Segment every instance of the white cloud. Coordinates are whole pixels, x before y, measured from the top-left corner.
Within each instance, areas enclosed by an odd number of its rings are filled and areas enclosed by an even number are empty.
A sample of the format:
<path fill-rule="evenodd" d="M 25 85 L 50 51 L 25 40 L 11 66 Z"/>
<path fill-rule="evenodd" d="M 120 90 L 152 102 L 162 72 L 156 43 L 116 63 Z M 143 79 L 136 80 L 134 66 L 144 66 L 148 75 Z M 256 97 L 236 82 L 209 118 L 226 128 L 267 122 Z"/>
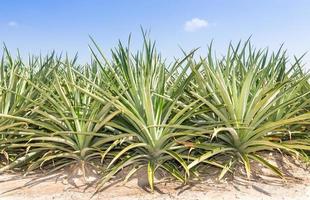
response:
<path fill-rule="evenodd" d="M 184 26 L 184 30 L 190 32 L 194 32 L 199 30 L 208 26 L 208 21 L 203 19 L 195 18 L 194 18 L 190 20 L 185 22 Z"/>
<path fill-rule="evenodd" d="M 10 23 L 9 21 L 7 25 L 11 27 L 17 27 L 18 25 L 19 24 L 15 21 L 10 21 Z"/>

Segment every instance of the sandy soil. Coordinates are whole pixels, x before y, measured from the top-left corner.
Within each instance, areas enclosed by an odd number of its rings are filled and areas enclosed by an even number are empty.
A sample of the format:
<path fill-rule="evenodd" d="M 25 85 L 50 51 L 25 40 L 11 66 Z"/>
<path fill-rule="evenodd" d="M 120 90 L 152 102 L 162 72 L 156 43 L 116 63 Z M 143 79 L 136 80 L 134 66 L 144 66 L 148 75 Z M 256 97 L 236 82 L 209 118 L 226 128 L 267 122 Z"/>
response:
<path fill-rule="evenodd" d="M 146 183 L 142 173 L 125 184 L 121 182 L 115 181 L 101 192 L 93 196 L 94 192 L 94 187 L 86 186 L 79 179 L 71 181 L 66 178 L 63 173 L 47 176 L 33 175 L 25 177 L 14 174 L 4 174 L 0 175 L 0 200 L 51 200 L 55 199 L 66 200 L 83 200 L 91 198 L 97 200 L 131 200 L 135 199 L 148 200 L 170 200 L 174 199 L 183 200 L 208 200 L 231 200 L 235 199 L 244 200 L 260 199 L 269 200 L 310 200 L 310 171 L 294 165 L 286 165 L 285 172 L 291 176 L 284 181 L 274 177 L 269 174 L 268 170 L 263 170 L 265 175 L 257 177 L 251 181 L 240 178 L 218 182 L 213 178 L 206 178 L 198 183 L 192 182 L 185 186 L 175 183 L 171 181 L 161 180 L 156 185 L 156 191 L 153 195 L 147 192 Z"/>

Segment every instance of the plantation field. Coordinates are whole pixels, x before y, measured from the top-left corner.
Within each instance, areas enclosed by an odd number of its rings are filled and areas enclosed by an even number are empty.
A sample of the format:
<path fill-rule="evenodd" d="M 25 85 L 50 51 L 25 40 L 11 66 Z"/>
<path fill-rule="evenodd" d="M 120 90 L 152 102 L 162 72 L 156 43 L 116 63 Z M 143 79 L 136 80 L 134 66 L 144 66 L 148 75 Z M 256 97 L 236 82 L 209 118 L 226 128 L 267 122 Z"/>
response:
<path fill-rule="evenodd" d="M 272 53 L 266 49 L 256 49 L 248 41 L 234 45 L 230 44 L 225 56 L 216 57 L 211 44 L 205 57 L 195 58 L 196 50 L 184 52 L 184 56 L 168 64 L 156 50 L 155 45 L 143 32 L 144 44 L 140 51 L 134 52 L 130 50 L 130 38 L 127 46 L 121 43 L 111 51 L 111 58 L 107 58 L 95 41 L 90 46 L 93 60 L 88 64 L 82 65 L 77 62 L 77 58 L 61 57 L 54 53 L 46 56 L 34 56 L 25 61 L 18 56 L 13 57 L 5 46 L 0 67 L 0 177 L 8 181 L 1 181 L 1 193 L 14 188 L 7 179 L 13 176 L 6 173 L 26 176 L 25 180 L 13 180 L 13 186 L 25 184 L 35 175 L 42 174 L 46 178 L 56 173 L 68 180 L 77 178 L 92 184 L 90 190 L 81 195 L 112 198 L 121 187 L 125 200 L 129 193 L 134 195 L 141 194 L 143 199 L 152 199 L 159 195 L 157 188 L 167 189 L 158 179 L 158 176 L 172 184 L 191 188 L 184 191 L 183 199 L 198 199 L 210 194 L 216 196 L 220 192 L 210 186 L 214 184 L 225 190 L 223 198 L 235 195 L 246 200 L 252 192 L 279 195 L 285 199 L 299 191 L 305 197 L 296 199 L 307 199 L 309 195 L 309 174 L 307 168 L 310 163 L 310 92 L 309 75 L 304 68 L 302 58 L 293 57 L 289 58 L 283 49 Z M 36 192 L 30 195 L 41 195 L 39 187 L 45 194 L 56 193 L 67 186 L 53 183 L 49 180 L 34 186 Z M 130 181 L 137 175 L 145 178 L 142 192 L 140 187 L 129 188 L 124 186 L 116 187 L 113 183 Z M 289 185 L 281 186 L 259 183 L 266 171 L 280 184 L 292 184 L 291 193 L 284 193 Z M 230 183 L 243 179 L 244 185 L 240 191 L 233 184 L 225 184 L 228 179 Z M 172 185 L 164 197 L 168 199 L 175 189 Z M 31 188 L 26 187 L 19 190 L 20 194 L 24 192 L 33 192 Z M 79 190 L 63 194 L 75 196 L 83 191 Z M 292 181 L 294 176 L 303 178 L 299 184 Z M 201 186 L 204 192 L 194 192 L 197 197 L 187 192 L 199 190 Z M 290 161 L 279 164 L 284 158 Z M 15 195 L 4 197 L 18 199 Z M 203 185 L 210 178 L 213 182 Z M 267 192 L 257 190 L 266 187 Z"/>
<path fill-rule="evenodd" d="M 77 185 L 72 185 L 72 182 L 67 180 L 63 173 L 50 175 L 51 176 L 33 175 L 22 178 L 20 175 L 8 174 L 0 176 L 0 198 L 4 200 L 42 200 L 40 199 L 49 200 L 55 199 L 64 200 L 82 200 L 86 199 L 111 200 L 166 200 L 195 200 L 199 199 L 228 200 L 234 199 L 247 200 L 257 199 L 270 200 L 304 200 L 310 198 L 310 172 L 292 164 L 287 164 L 287 170 L 296 178 L 291 178 L 286 182 L 269 174 L 260 179 L 257 178 L 250 181 L 244 178 L 236 177 L 233 179 L 218 182 L 214 176 L 208 176 L 205 180 L 197 182 L 194 181 L 183 187 L 179 182 L 159 180 L 156 184 L 156 189 L 154 194 L 147 193 L 142 187 L 147 185 L 147 180 L 141 180 L 141 176 L 136 177 L 126 183 L 125 185 L 121 182 L 116 183 L 112 182 L 110 186 L 103 191 L 93 196 L 94 192 L 94 188 L 86 188 L 84 182 L 79 179 L 72 180 Z"/>

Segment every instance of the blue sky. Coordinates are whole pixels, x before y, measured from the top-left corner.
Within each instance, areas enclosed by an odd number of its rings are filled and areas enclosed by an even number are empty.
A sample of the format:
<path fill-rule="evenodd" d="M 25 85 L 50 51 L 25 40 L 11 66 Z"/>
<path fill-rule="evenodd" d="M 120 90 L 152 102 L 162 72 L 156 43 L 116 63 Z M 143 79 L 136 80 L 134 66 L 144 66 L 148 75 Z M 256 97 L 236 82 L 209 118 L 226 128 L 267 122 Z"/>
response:
<path fill-rule="evenodd" d="M 79 51 L 80 62 L 86 62 L 90 55 L 88 48 L 89 41 L 88 34 L 92 35 L 95 39 L 106 51 L 116 45 L 118 38 L 125 42 L 130 32 L 133 36 L 133 48 L 137 48 L 141 43 L 140 25 L 151 30 L 151 38 L 157 41 L 158 48 L 165 57 L 181 56 L 180 46 L 186 50 L 201 47 L 199 54 L 205 54 L 207 45 L 213 38 L 218 54 L 222 54 L 230 41 L 236 42 L 247 39 L 251 34 L 253 44 L 258 47 L 264 47 L 268 46 L 272 49 L 277 49 L 283 42 L 291 55 L 300 55 L 310 50 L 310 1 L 304 0 L 236 0 L 232 1 L 216 0 L 117 0 L 110 1 L 98 0 L 46 0 L 42 1 L 36 0 L 2 0 L 0 7 L 0 41 L 4 41 L 11 50 L 19 48 L 23 55 L 30 53 L 45 53 L 54 49 L 60 52 L 67 52 L 72 55 Z M 310 52 L 304 60 L 310 64 Z"/>

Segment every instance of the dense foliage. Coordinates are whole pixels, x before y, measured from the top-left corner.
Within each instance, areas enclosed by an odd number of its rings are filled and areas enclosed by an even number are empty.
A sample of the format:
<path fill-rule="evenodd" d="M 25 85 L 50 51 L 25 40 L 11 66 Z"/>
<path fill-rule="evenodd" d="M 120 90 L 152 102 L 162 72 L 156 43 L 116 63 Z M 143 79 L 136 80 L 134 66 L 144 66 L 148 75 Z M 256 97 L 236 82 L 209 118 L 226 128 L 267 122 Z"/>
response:
<path fill-rule="evenodd" d="M 48 173 L 68 167 L 82 169 L 86 176 L 89 170 L 94 170 L 101 174 L 102 178 L 98 183 L 99 190 L 124 167 L 128 173 L 126 180 L 139 170 L 146 170 L 151 191 L 154 191 L 154 178 L 156 171 L 160 170 L 184 183 L 194 175 L 199 177 L 199 167 L 213 166 L 219 168 L 219 178 L 234 170 L 238 164 L 242 164 L 247 176 L 251 178 L 251 162 L 257 162 L 273 171 L 276 175 L 283 177 L 282 172 L 265 158 L 263 152 L 278 151 L 307 159 L 310 149 L 310 93 L 309 74 L 305 73 L 300 58 L 290 62 L 282 49 L 272 54 L 266 50 L 255 50 L 248 40 L 245 44 L 230 45 L 226 55 L 220 58 L 213 55 L 211 46 L 206 57 L 194 58 L 195 50 L 168 65 L 157 52 L 154 44 L 144 34 L 144 45 L 141 51 L 133 53 L 121 43 L 112 52 L 112 59 L 107 59 L 95 42 L 90 48 L 93 56 L 92 63 L 83 66 L 76 64 L 76 59 L 60 58 L 54 54 L 43 57 L 31 57 L 27 63 L 18 56 L 14 59 L 5 46 L 0 65 L 0 142 L 1 164 L 0 173 L 9 170 L 20 170 L 26 173 L 37 170 L 42 170 Z"/>

